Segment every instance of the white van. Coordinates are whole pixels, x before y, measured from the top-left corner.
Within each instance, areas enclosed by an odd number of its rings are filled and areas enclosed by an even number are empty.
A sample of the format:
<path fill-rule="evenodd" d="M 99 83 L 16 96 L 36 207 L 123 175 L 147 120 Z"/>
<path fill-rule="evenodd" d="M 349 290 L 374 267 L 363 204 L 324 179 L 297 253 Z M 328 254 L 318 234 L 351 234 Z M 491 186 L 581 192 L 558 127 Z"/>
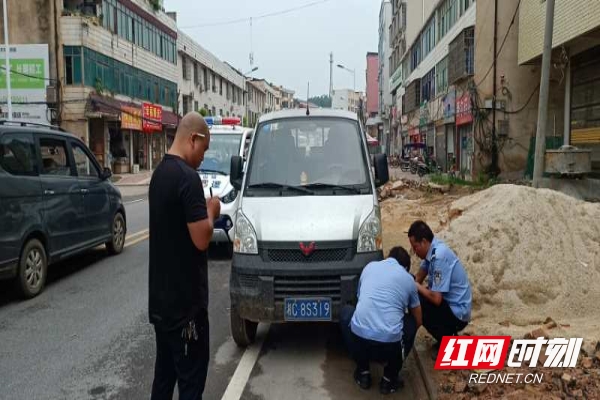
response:
<path fill-rule="evenodd" d="M 252 137 L 253 129 L 241 127 L 239 118 L 229 118 L 207 117 L 205 119 L 210 128 L 211 138 L 209 150 L 205 153 L 204 160 L 198 170 L 204 189 L 205 197 L 209 199 L 212 191 L 212 196 L 219 197 L 221 202 L 221 216 L 214 223 L 212 243 L 232 245 L 233 241 L 233 230 L 235 223 L 235 214 L 238 205 L 239 193 L 230 183 L 230 176 L 231 156 L 245 157 L 247 153 Z"/>
<path fill-rule="evenodd" d="M 382 259 L 382 228 L 376 187 L 388 182 L 388 167 L 385 155 L 376 155 L 372 175 L 366 137 L 355 113 L 328 109 L 302 110 L 277 111 L 262 117 L 258 121 L 245 169 L 242 157 L 233 157 L 231 161 L 231 183 L 241 193 L 237 210 L 230 284 L 232 337 L 239 346 L 246 346 L 254 340 L 258 322 L 337 321 L 342 305 L 356 302 L 357 286 L 362 269 L 371 261 Z"/>

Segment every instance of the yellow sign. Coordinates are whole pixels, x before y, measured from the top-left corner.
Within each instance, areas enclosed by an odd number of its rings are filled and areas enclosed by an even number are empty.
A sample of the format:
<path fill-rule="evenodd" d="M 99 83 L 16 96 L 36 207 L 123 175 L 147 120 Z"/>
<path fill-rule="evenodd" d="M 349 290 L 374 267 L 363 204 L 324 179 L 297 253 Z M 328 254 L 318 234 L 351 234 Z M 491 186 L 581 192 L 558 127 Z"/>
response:
<path fill-rule="evenodd" d="M 121 109 L 122 110 L 121 115 L 121 129 L 142 131 L 142 110 L 139 108 L 122 106 Z"/>

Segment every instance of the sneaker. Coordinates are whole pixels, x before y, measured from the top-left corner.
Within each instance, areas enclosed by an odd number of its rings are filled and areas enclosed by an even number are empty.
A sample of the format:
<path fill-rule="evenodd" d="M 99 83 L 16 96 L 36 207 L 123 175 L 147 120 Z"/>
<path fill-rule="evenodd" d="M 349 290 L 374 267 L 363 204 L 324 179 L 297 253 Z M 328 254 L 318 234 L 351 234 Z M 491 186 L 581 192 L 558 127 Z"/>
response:
<path fill-rule="evenodd" d="M 370 389 L 371 385 L 371 376 L 370 371 L 366 370 L 367 371 L 361 371 L 357 368 L 354 373 L 354 379 L 357 384 L 361 389 L 366 390 Z"/>
<path fill-rule="evenodd" d="M 397 392 L 399 389 L 404 387 L 404 381 L 400 378 L 390 379 L 384 376 L 383 376 L 380 382 L 380 393 L 384 395 L 391 394 Z"/>

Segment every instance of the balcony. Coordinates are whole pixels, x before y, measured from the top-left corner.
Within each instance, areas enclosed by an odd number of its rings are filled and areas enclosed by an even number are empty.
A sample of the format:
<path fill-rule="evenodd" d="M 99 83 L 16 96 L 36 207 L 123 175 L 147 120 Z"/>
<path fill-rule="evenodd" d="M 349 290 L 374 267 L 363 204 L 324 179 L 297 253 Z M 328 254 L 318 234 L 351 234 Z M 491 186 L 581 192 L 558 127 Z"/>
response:
<path fill-rule="evenodd" d="M 474 74 L 474 27 L 465 28 L 449 45 L 448 68 L 448 78 L 449 84 L 454 84 L 459 81 L 471 76 Z"/>

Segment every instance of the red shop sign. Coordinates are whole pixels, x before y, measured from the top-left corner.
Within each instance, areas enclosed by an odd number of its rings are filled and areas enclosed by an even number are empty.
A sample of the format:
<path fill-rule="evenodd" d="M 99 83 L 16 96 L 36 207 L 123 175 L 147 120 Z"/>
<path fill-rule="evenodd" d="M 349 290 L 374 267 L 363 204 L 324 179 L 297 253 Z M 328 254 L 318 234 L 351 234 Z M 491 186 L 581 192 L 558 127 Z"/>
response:
<path fill-rule="evenodd" d="M 470 123 L 473 121 L 472 106 L 470 95 L 467 91 L 461 97 L 457 98 L 456 103 L 456 125 L 458 126 Z"/>
<path fill-rule="evenodd" d="M 143 127 L 143 131 L 151 133 L 151 132 L 162 131 L 162 106 L 149 103 L 142 103 Z"/>

